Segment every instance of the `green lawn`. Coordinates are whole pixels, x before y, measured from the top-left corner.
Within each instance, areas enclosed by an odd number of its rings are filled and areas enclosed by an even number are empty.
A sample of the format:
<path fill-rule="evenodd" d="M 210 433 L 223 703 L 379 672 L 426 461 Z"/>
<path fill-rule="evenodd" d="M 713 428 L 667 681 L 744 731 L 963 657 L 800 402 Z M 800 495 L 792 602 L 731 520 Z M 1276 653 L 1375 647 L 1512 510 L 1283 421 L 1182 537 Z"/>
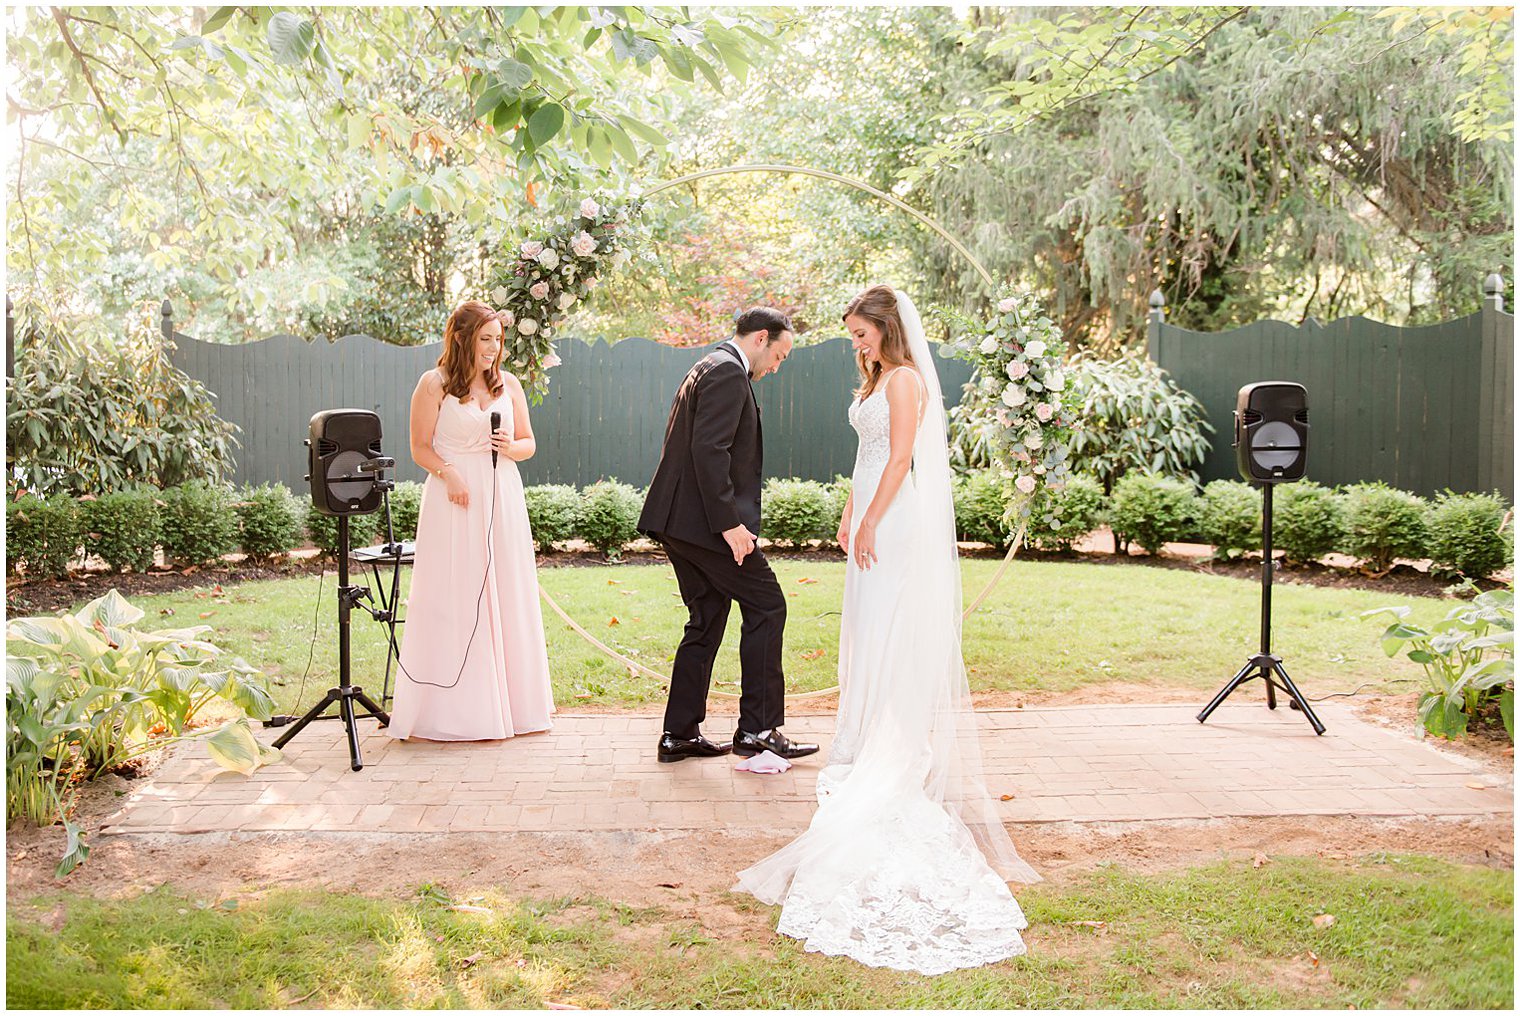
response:
<path fill-rule="evenodd" d="M 1016 561 L 965 628 L 965 652 L 973 690 L 1065 690 L 1117 681 L 1211 689 L 1223 683 L 1257 646 L 1259 586 L 1237 579 L 1169 569 L 1059 562 Z M 1442 601 L 1351 590 L 1280 586 L 1274 591 L 1275 646 L 1307 696 L 1350 690 L 1365 682 L 1399 691 L 1417 687 L 1388 681 L 1416 678 L 1419 667 L 1383 656 L 1376 639 L 1385 623 L 1358 617 L 1359 612 L 1384 605 L 1410 604 L 1417 620 L 1433 621 L 1450 608 Z M 204 589 L 140 598 L 137 602 L 164 626 L 205 623 L 215 626 L 217 642 L 275 676 L 282 707 L 290 708 L 309 658 L 318 579 L 305 577 L 227 587 L 220 601 Z M 589 631 L 663 674 L 686 620 L 673 574 L 665 565 L 542 568 L 543 586 Z M 844 563 L 777 560 L 774 566 L 791 604 L 785 649 L 789 688 L 797 692 L 827 687 L 836 681 L 838 627 Z M 634 677 L 581 640 L 545 608 L 546 626 L 556 698 L 564 707 L 592 703 L 630 707 L 664 700 L 661 687 L 646 677 Z M 323 585 L 316 645 L 304 699 L 308 704 L 336 679 L 335 577 L 329 573 Z M 379 687 L 385 647 L 382 627 L 360 612 L 353 619 L 354 681 L 370 689 Z M 739 614 L 736 608 L 715 678 L 716 690 L 737 691 Z M 982 559 L 963 561 L 967 603 L 981 590 L 999 562 Z"/>
<path fill-rule="evenodd" d="M 434 896 L 404 901 L 298 890 L 198 901 L 162 889 L 127 901 L 52 895 L 9 905 L 7 928 L 7 1001 L 10 1008 L 279 1007 L 541 1007 L 546 1003 L 643 1008 L 1325 1007 L 1512 1008 L 1513 873 L 1461 866 L 1419 857 L 1375 855 L 1354 863 L 1280 858 L 1257 870 L 1244 860 L 1156 876 L 1104 869 L 1070 886 L 1029 888 L 1020 894 L 1032 924 L 1027 958 L 930 979 L 805 953 L 797 943 L 773 935 L 774 911 L 732 896 L 741 924 L 721 934 L 702 925 L 703 910 L 635 909 L 597 898 L 526 901 L 482 889 L 487 914 L 451 912 Z M 1315 927 L 1314 917 L 1333 914 L 1333 927 Z M 43 926 L 61 907 L 61 929 Z"/>

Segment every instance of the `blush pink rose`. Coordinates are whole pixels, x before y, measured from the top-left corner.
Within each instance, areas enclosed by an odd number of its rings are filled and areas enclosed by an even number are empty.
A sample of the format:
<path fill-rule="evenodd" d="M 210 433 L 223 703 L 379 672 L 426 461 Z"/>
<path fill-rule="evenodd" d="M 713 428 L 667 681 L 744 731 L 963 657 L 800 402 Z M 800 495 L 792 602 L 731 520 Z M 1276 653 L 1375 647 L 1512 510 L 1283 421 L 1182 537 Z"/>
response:
<path fill-rule="evenodd" d="M 529 292 L 532 297 L 537 300 L 543 300 L 548 296 L 549 290 L 549 285 L 545 282 L 539 282 L 530 287 Z"/>

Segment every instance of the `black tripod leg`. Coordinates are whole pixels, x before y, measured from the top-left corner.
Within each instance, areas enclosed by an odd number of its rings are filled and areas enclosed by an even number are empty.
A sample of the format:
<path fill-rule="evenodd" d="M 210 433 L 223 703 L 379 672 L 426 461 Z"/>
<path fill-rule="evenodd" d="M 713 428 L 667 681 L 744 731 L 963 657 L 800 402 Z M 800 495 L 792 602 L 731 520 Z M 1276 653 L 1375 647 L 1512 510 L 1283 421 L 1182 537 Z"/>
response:
<path fill-rule="evenodd" d="M 340 708 L 346 732 L 351 758 L 351 771 L 360 771 L 363 767 L 358 738 L 355 713 L 351 696 L 344 696 L 341 701 Z"/>
<path fill-rule="evenodd" d="M 1326 729 L 1312 710 L 1308 702 L 1302 695 L 1282 665 L 1278 663 L 1273 666 L 1274 673 L 1282 680 L 1283 685 L 1295 704 L 1309 720 L 1317 735 L 1323 735 Z"/>
<path fill-rule="evenodd" d="M 390 719 L 387 712 L 367 696 L 361 689 L 355 688 L 353 692 L 354 697 L 368 710 L 370 714 L 381 721 L 380 726 L 388 726 Z"/>
<path fill-rule="evenodd" d="M 1271 675 L 1266 667 L 1261 667 L 1261 676 L 1266 686 L 1266 696 L 1268 708 L 1275 711 L 1277 704 L 1274 684 L 1271 679 Z"/>
<path fill-rule="evenodd" d="M 1197 717 L 1200 723 L 1205 722 L 1211 713 L 1242 683 L 1249 678 L 1256 667 L 1254 660 L 1245 665 L 1216 695 Z"/>
<path fill-rule="evenodd" d="M 310 709 L 286 731 L 273 742 L 273 746 L 277 749 L 281 748 L 298 734 L 307 725 L 314 720 L 319 718 L 328 706 L 340 698 L 338 689 L 329 689 L 328 693 Z"/>

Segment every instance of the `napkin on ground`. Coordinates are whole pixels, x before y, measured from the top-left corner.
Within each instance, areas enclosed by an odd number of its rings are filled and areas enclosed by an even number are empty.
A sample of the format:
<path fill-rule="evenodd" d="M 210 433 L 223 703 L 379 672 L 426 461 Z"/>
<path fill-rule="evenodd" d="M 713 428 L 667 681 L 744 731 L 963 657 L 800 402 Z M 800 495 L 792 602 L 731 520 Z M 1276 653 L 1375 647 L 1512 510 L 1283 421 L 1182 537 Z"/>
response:
<path fill-rule="evenodd" d="M 793 767 L 791 762 L 768 749 L 755 756 L 741 760 L 735 768 L 739 771 L 745 771 L 758 774 L 776 774 L 783 773 Z"/>

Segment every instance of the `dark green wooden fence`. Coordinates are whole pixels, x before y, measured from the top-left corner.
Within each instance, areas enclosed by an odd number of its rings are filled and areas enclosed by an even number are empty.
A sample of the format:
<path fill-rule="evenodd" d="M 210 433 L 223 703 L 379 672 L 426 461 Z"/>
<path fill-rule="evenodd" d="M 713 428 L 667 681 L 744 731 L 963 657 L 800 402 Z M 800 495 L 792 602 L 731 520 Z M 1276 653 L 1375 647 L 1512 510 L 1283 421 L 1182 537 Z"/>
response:
<path fill-rule="evenodd" d="M 374 410 L 381 416 L 385 451 L 398 460 L 398 479 L 421 479 L 423 473 L 409 458 L 407 421 L 411 396 L 420 374 L 435 364 L 441 346 L 399 347 L 354 334 L 330 344 L 281 335 L 243 345 L 208 344 L 174 332 L 166 314 L 165 330 L 174 340 L 173 362 L 212 391 L 219 416 L 243 428 L 234 477 L 237 482 L 280 482 L 301 490 L 306 467 L 304 440 L 310 417 L 318 410 L 343 407 Z M 629 339 L 613 344 L 563 340 L 556 345 L 564 363 L 553 370 L 549 394 L 531 413 L 539 452 L 521 467 L 527 483 L 561 482 L 582 485 L 610 476 L 643 487 L 653 474 L 671 401 L 682 376 L 706 350 L 673 348 L 644 339 Z M 848 340 L 841 338 L 796 349 L 779 372 L 755 384 L 763 418 L 766 476 L 828 480 L 852 470 L 856 441 L 845 414 L 858 377 Z M 964 361 L 939 358 L 936 363 L 949 403 L 957 402 L 971 369 Z"/>
<path fill-rule="evenodd" d="M 1486 298 L 1479 313 L 1430 326 L 1404 328 L 1353 316 L 1321 325 L 1311 319 L 1301 326 L 1265 320 L 1224 333 L 1202 333 L 1166 324 L 1159 294 L 1153 295 L 1148 355 L 1201 402 L 1218 433 L 1201 471 L 1202 479 L 1238 478 L 1231 441 L 1232 415 L 1239 387 L 1257 380 L 1297 381 L 1307 388 L 1311 426 L 1308 478 L 1330 485 L 1376 479 L 1426 496 L 1448 488 L 1459 491 L 1500 491 L 1513 503 L 1514 475 L 1513 315 L 1504 312 L 1497 276 L 1485 281 Z"/>

